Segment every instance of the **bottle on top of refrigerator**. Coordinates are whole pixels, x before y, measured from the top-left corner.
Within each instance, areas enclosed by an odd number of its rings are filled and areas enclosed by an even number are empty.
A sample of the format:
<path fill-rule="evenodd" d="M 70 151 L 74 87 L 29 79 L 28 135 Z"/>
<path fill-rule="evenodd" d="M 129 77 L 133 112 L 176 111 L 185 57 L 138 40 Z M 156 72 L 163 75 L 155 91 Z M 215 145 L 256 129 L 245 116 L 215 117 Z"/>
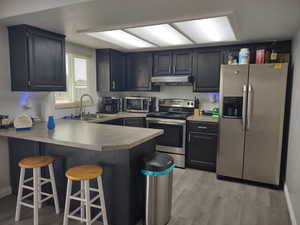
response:
<path fill-rule="evenodd" d="M 248 48 L 242 48 L 239 53 L 239 64 L 249 64 L 250 58 L 250 52 Z"/>

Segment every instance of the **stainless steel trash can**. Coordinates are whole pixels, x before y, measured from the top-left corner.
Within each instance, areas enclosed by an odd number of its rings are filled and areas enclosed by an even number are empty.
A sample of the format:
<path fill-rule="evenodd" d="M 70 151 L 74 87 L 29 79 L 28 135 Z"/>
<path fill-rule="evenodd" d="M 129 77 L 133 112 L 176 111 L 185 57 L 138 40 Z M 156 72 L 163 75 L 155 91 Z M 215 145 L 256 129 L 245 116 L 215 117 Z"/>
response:
<path fill-rule="evenodd" d="M 146 225 L 166 225 L 169 221 L 171 217 L 172 197 L 173 170 L 175 165 L 172 157 L 167 154 L 163 153 L 156 152 L 147 156 L 143 159 L 143 163 L 144 163 L 142 172 L 146 177 L 146 217 L 145 219 Z"/>

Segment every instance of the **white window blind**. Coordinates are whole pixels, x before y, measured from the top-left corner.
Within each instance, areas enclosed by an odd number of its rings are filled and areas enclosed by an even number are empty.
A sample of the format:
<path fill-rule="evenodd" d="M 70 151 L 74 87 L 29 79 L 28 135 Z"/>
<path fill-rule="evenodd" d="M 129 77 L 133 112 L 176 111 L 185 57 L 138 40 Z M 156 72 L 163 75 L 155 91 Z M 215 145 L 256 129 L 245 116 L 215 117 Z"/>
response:
<path fill-rule="evenodd" d="M 90 72 L 91 58 L 84 56 L 67 53 L 66 56 L 66 68 L 67 88 L 67 92 L 55 92 L 55 103 L 57 107 L 78 107 L 79 105 L 81 95 L 87 93 L 91 94 L 89 85 L 90 77 Z M 85 104 L 91 104 L 87 98 L 85 100 Z"/>

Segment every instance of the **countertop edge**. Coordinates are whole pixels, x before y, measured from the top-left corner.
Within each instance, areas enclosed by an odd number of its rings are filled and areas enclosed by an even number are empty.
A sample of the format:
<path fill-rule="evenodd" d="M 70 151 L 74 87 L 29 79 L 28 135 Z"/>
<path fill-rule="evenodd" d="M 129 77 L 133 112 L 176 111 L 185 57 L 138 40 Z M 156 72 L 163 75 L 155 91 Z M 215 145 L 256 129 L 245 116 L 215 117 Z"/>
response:
<path fill-rule="evenodd" d="M 26 135 L 23 133 L 18 134 L 17 132 L 15 133 L 10 133 L 0 132 L 0 136 L 6 137 L 9 138 L 15 138 L 25 140 L 40 142 L 65 146 L 77 148 L 80 148 L 88 150 L 98 151 L 115 150 L 123 150 L 130 149 L 146 142 L 163 134 L 164 132 L 165 131 L 159 129 L 155 132 L 154 132 L 146 137 L 131 143 L 126 143 L 118 145 L 119 144 L 104 144 L 98 145 L 88 144 L 78 143 L 74 143 L 67 141 L 60 140 L 56 140 L 45 137 L 41 137 Z M 110 125 L 113 126 L 115 125 Z"/>

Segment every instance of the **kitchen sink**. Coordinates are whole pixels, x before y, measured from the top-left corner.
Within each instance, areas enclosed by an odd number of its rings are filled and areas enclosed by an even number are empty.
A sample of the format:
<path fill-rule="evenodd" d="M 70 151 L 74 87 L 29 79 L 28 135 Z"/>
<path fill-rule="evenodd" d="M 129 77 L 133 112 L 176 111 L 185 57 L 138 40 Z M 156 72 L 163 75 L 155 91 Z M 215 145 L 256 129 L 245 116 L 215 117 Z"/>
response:
<path fill-rule="evenodd" d="M 89 121 L 93 120 L 100 119 L 108 117 L 107 115 L 103 115 L 99 113 L 89 113 L 85 115 L 83 119 L 80 118 L 80 115 L 75 116 L 74 119 L 76 120 Z"/>

